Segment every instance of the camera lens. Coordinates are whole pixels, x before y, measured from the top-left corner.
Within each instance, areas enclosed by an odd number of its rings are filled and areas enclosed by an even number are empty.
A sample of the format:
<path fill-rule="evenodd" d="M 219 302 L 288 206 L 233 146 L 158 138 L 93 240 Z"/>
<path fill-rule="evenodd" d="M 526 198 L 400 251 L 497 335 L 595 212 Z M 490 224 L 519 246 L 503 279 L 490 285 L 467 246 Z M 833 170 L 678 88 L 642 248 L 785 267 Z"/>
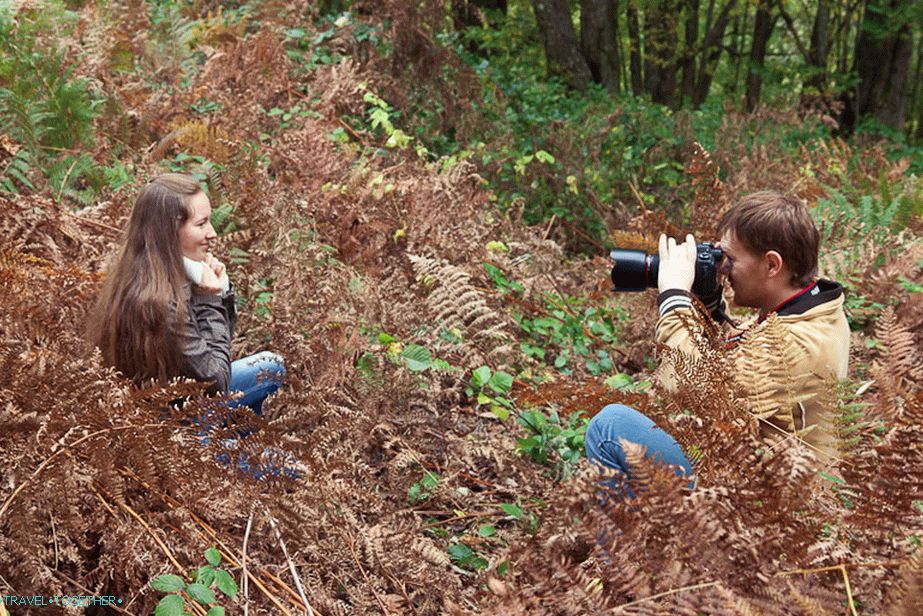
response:
<path fill-rule="evenodd" d="M 614 291 L 642 291 L 648 288 L 653 288 L 657 286 L 657 282 L 659 267 L 659 255 L 650 255 L 640 250 L 627 250 L 618 249 L 610 251 L 610 258 L 615 262 L 610 273 Z"/>

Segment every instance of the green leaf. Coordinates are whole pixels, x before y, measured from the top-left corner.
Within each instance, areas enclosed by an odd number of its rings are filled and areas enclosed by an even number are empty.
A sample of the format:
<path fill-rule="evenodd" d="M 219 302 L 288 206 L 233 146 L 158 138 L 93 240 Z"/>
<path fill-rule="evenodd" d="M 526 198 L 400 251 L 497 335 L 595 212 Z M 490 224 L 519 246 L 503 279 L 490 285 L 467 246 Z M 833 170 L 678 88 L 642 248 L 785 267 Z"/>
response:
<path fill-rule="evenodd" d="M 481 366 L 474 371 L 470 383 L 476 389 L 482 388 L 491 378 L 491 370 L 487 365 Z"/>
<path fill-rule="evenodd" d="M 841 485 L 845 485 L 846 482 L 842 478 L 822 472 L 818 472 L 818 475 L 827 480 L 833 483 Z"/>
<path fill-rule="evenodd" d="M 474 552 L 468 545 L 457 543 L 449 546 L 447 549 L 448 554 L 453 561 L 460 562 L 473 556 L 474 556 Z"/>
<path fill-rule="evenodd" d="M 477 401 L 478 405 L 481 405 L 493 403 L 494 401 L 493 399 L 482 392 L 479 392 L 477 396 Z"/>
<path fill-rule="evenodd" d="M 233 577 L 227 572 L 223 570 L 216 570 L 216 582 L 218 590 L 230 597 L 236 596 L 238 592 L 238 587 Z"/>
<path fill-rule="evenodd" d="M 204 565 L 197 570 L 195 574 L 195 582 L 203 585 L 209 587 L 212 585 L 215 579 L 215 569 L 209 565 Z"/>
<path fill-rule="evenodd" d="M 205 605 L 217 603 L 217 599 L 212 590 L 202 584 L 196 583 L 192 583 L 187 586 L 186 589 L 187 594 L 194 600 L 201 604 Z"/>
<path fill-rule="evenodd" d="M 428 490 L 435 488 L 438 484 L 439 479 L 438 475 L 427 471 L 423 476 L 423 478 L 421 482 L 424 488 Z"/>
<path fill-rule="evenodd" d="M 508 560 L 504 560 L 497 565 L 496 570 L 497 574 L 502 577 L 506 575 L 509 569 L 510 564 Z"/>
<path fill-rule="evenodd" d="M 510 503 L 504 503 L 499 505 L 502 510 L 508 515 L 516 519 L 521 519 L 524 515 L 523 510 L 517 505 Z"/>
<path fill-rule="evenodd" d="M 414 372 L 421 372 L 430 368 L 432 364 L 432 357 L 431 353 L 427 348 L 414 344 L 408 344 L 401 353 L 401 358 L 402 356 L 408 369 Z"/>
<path fill-rule="evenodd" d="M 491 389 L 498 393 L 506 393 L 512 388 L 513 380 L 512 375 L 502 371 L 498 371 L 491 376 L 489 380 L 488 385 Z"/>
<path fill-rule="evenodd" d="M 538 150 L 535 155 L 536 160 L 548 164 L 552 164 L 555 162 L 555 158 L 549 153 L 543 150 Z"/>
<path fill-rule="evenodd" d="M 157 605 L 154 612 L 154 616 L 182 616 L 184 609 L 184 602 L 182 597 L 178 595 L 172 594 L 163 597 Z"/>
<path fill-rule="evenodd" d="M 169 574 L 167 575 L 162 575 L 155 578 L 150 582 L 151 587 L 157 591 L 169 593 L 178 592 L 184 589 L 185 583 L 181 577 Z"/>
<path fill-rule="evenodd" d="M 491 406 L 490 410 L 492 414 L 502 421 L 506 421 L 510 415 L 510 411 L 506 408 L 500 405 L 495 404 Z"/>
<path fill-rule="evenodd" d="M 208 610 L 206 616 L 225 616 L 225 608 L 218 606 L 214 606 Z"/>
<path fill-rule="evenodd" d="M 492 536 L 496 533 L 496 528 L 492 525 L 484 524 L 479 526 L 477 531 L 479 536 L 484 538 Z"/>
<path fill-rule="evenodd" d="M 912 506 L 918 510 L 919 512 L 923 513 L 923 503 L 919 500 L 913 500 L 912 502 Z"/>
<path fill-rule="evenodd" d="M 214 548 L 208 548 L 205 552 L 205 558 L 212 567 L 216 567 L 221 564 L 221 554 Z"/>
<path fill-rule="evenodd" d="M 624 389 L 632 385 L 633 381 L 632 377 L 628 375 L 620 373 L 617 373 L 604 380 L 604 385 L 614 389 Z"/>

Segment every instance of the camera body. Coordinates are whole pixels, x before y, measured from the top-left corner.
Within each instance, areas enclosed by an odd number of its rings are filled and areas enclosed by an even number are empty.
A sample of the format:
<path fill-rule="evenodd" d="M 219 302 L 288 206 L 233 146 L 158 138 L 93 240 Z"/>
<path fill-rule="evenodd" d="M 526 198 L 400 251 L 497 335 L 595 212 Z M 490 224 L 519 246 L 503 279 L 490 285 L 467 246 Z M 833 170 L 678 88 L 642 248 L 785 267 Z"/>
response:
<path fill-rule="evenodd" d="M 615 262 L 610 273 L 614 291 L 642 291 L 648 288 L 658 288 L 659 255 L 649 255 L 642 250 L 615 249 L 610 252 L 610 258 Z M 697 251 L 694 282 L 691 291 L 705 303 L 720 292 L 717 276 L 719 266 L 724 252 L 709 241 L 696 244 Z"/>

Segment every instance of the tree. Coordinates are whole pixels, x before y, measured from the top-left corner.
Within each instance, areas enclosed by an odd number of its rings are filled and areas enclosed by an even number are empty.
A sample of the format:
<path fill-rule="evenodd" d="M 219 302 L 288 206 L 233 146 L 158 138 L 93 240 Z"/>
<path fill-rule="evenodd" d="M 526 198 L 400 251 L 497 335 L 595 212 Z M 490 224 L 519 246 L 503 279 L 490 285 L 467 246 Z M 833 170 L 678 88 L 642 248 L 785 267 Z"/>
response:
<path fill-rule="evenodd" d="M 822 91 L 826 88 L 827 74 L 827 63 L 830 47 L 829 35 L 830 31 L 830 0 L 819 0 L 812 29 L 808 58 L 808 63 L 811 73 L 803 84 L 805 89 L 815 89 Z"/>
<path fill-rule="evenodd" d="M 679 7 L 676 0 L 653 0 L 646 5 L 644 24 L 645 41 L 644 58 L 644 90 L 650 94 L 653 101 L 669 106 L 673 104 L 676 88 L 676 74 L 677 70 L 676 51 L 678 36 Z"/>
<path fill-rule="evenodd" d="M 618 0 L 581 0 L 581 19 L 580 46 L 594 81 L 601 84 L 610 92 L 618 92 L 620 85 L 619 73 L 620 59 L 617 27 L 618 9 Z"/>
<path fill-rule="evenodd" d="M 773 13 L 770 0 L 759 0 L 756 13 L 751 47 L 746 85 L 745 102 L 747 111 L 753 111 L 759 103 L 766 51 L 769 39 L 773 30 L 777 15 Z"/>
<path fill-rule="evenodd" d="M 699 12 L 697 0 L 694 0 L 687 5 L 688 12 L 686 18 L 684 51 L 682 58 L 682 84 L 683 98 L 697 107 L 703 103 L 709 91 L 714 73 L 724 48 L 722 43 L 736 0 L 726 0 L 715 17 L 715 0 L 709 0 L 704 23 L 704 34 L 700 41 L 698 35 Z"/>
<path fill-rule="evenodd" d="M 570 87 L 581 91 L 585 90 L 592 77 L 590 70 L 578 46 L 576 34 L 570 12 L 566 0 L 532 0 L 532 5 L 543 40 L 549 74 L 561 76 Z"/>
<path fill-rule="evenodd" d="M 639 96 L 643 93 L 642 56 L 640 33 L 640 21 L 635 0 L 629 0 L 626 4 L 626 17 L 629 40 L 630 77 L 632 95 Z"/>
<path fill-rule="evenodd" d="M 866 7 L 855 48 L 854 69 L 860 81 L 849 102 L 853 113 L 849 116 L 855 123 L 864 117 L 873 117 L 885 125 L 902 131 L 905 118 L 908 76 L 911 62 L 913 42 L 910 20 L 915 11 L 914 0 L 870 0 Z"/>

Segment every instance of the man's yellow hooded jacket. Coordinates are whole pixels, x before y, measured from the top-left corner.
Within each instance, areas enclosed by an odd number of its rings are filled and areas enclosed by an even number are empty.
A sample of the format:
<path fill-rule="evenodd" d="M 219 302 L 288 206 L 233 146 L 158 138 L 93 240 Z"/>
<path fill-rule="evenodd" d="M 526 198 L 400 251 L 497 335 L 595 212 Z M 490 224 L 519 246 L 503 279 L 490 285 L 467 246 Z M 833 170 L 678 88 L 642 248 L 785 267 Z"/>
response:
<path fill-rule="evenodd" d="M 777 438 L 785 433 L 795 434 L 823 453 L 836 456 L 836 440 L 826 391 L 847 375 L 850 338 L 849 328 L 843 308 L 844 298 L 842 286 L 821 278 L 742 331 L 736 331 L 727 340 L 736 370 L 732 377 L 747 392 L 750 409 L 760 420 L 760 432 L 766 438 Z M 658 297 L 660 316 L 656 330 L 656 340 L 664 345 L 693 355 L 697 353 L 689 326 L 694 308 L 690 294 L 679 290 L 667 290 Z"/>

